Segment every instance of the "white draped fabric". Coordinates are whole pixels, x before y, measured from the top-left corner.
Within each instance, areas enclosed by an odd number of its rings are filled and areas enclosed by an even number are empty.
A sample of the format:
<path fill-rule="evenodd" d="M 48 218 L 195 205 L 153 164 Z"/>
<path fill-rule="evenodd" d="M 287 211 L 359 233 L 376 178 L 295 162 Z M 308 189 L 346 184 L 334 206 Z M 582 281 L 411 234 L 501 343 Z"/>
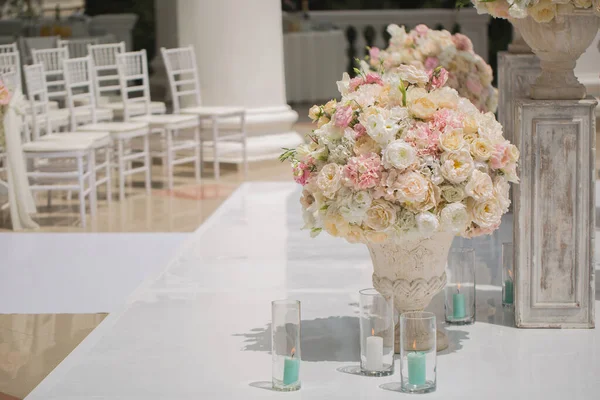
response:
<path fill-rule="evenodd" d="M 23 94 L 18 89 L 13 92 L 12 98 L 4 116 L 4 124 L 7 170 L 7 180 L 11 219 L 13 230 L 36 229 L 40 227 L 32 219 L 30 215 L 36 212 L 35 203 L 30 189 L 26 171 L 26 166 L 22 150 L 22 140 L 21 136 L 22 122 L 22 118 L 26 104 Z"/>

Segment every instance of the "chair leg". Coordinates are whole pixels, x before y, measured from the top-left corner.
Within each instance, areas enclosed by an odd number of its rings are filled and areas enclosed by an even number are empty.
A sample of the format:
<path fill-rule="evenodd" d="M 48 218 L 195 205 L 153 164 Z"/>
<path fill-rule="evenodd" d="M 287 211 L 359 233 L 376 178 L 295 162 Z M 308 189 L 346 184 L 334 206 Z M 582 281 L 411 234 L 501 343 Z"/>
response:
<path fill-rule="evenodd" d="M 146 191 L 149 196 L 151 193 L 151 161 L 150 152 L 149 135 L 151 134 L 146 134 L 144 137 L 144 141 L 145 163 L 145 179 Z"/>
<path fill-rule="evenodd" d="M 173 153 L 173 130 L 165 130 L 166 138 L 166 142 L 167 174 L 167 187 L 170 192 L 173 188 L 173 175 L 174 173 L 173 168 L 173 164 L 175 156 Z"/>
<path fill-rule="evenodd" d="M 111 158 L 112 154 L 110 145 L 105 148 L 105 163 L 106 185 L 106 193 L 108 205 L 110 205 L 112 201 L 112 181 L 111 177 L 112 167 L 111 169 L 112 162 Z"/>
<path fill-rule="evenodd" d="M 220 169 L 218 153 L 218 132 L 217 119 L 213 117 L 212 122 L 213 150 L 213 154 L 214 160 L 213 158 L 214 178 L 218 183 L 220 175 Z"/>
<path fill-rule="evenodd" d="M 80 214 L 82 228 L 86 229 L 86 216 L 85 193 L 85 189 L 84 174 L 83 161 L 82 156 L 78 156 L 77 159 L 78 176 L 79 186 L 79 192 Z"/>
<path fill-rule="evenodd" d="M 123 139 L 118 139 L 117 144 L 118 171 L 119 187 L 119 200 L 124 202 L 125 196 L 125 175 L 124 177 L 125 162 L 123 161 L 124 155 L 123 143 Z"/>
<path fill-rule="evenodd" d="M 194 139 L 196 144 L 195 151 L 195 177 L 197 182 L 200 182 L 201 178 L 201 161 L 202 163 L 201 151 L 200 132 L 199 127 L 196 127 L 194 131 Z"/>
<path fill-rule="evenodd" d="M 88 155 L 88 163 L 87 167 L 89 176 L 88 177 L 88 183 L 90 192 L 89 194 L 90 208 L 90 212 L 92 220 L 96 217 L 97 205 L 96 173 L 95 150 L 91 150 Z"/>

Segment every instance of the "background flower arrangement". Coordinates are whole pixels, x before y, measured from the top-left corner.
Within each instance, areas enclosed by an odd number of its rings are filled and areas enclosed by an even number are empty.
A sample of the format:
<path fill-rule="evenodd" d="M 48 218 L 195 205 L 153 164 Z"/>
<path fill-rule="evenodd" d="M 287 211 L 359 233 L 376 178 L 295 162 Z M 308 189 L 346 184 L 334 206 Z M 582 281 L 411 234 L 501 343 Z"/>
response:
<path fill-rule="evenodd" d="M 449 73 L 441 67 L 428 72 L 413 66 L 403 65 L 383 76 L 373 72 L 360 74 L 351 80 L 347 73 L 337 85 L 343 98 L 339 103 L 333 100 L 324 105 L 311 107 L 309 115 L 319 126 L 310 136 L 310 142 L 295 149 L 287 149 L 280 160 L 291 160 L 295 180 L 304 187 L 301 200 L 306 228 L 316 235 L 323 230 L 334 236 L 344 237 L 351 243 L 378 243 L 431 236 L 440 230 L 470 237 L 491 233 L 500 225 L 501 217 L 509 208 L 509 182 L 518 182 L 516 170 L 519 151 L 502 137 L 502 128 L 491 112 L 482 113 L 468 100 L 460 97 L 456 90 L 444 86 Z"/>
<path fill-rule="evenodd" d="M 560 14 L 568 14 L 578 9 L 591 9 L 600 14 L 600 0 L 515 0 L 511 1 L 503 0 L 472 0 L 479 13 L 486 13 L 498 18 L 515 18 L 519 19 L 531 16 L 537 23 L 547 23 L 552 21 L 556 18 L 560 18 Z"/>
<path fill-rule="evenodd" d="M 0 148 L 5 148 L 5 137 L 4 122 L 3 124 L 5 112 L 8 105 L 10 103 L 11 95 L 9 91 L 1 79 L 0 82 Z"/>
<path fill-rule="evenodd" d="M 374 70 L 390 71 L 404 64 L 414 65 L 431 71 L 440 66 L 448 71 L 448 86 L 457 90 L 460 96 L 468 98 L 478 109 L 485 112 L 490 111 L 495 113 L 498 103 L 498 91 L 492 86 L 493 76 L 492 68 L 478 55 L 474 53 L 471 40 L 466 36 L 459 33 L 453 35 L 445 30 L 433 30 L 424 25 L 420 25 L 407 33 L 404 27 L 393 24 L 387 27 L 387 31 L 391 35 L 388 48 L 383 50 L 374 47 L 369 49 L 368 63 Z"/>

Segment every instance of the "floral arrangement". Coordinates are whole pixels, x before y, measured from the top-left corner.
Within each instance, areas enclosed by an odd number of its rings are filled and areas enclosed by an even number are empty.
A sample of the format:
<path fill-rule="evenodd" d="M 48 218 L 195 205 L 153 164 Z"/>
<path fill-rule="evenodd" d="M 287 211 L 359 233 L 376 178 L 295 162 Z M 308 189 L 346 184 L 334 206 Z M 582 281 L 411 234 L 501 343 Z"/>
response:
<path fill-rule="evenodd" d="M 352 79 L 346 73 L 337 84 L 342 96 L 340 103 L 333 100 L 324 105 L 311 107 L 309 115 L 318 127 L 310 136 L 310 142 L 285 151 L 279 159 L 291 161 L 295 181 L 303 186 L 301 201 L 306 227 L 315 236 L 323 230 L 334 236 L 344 237 L 351 243 L 377 243 L 408 238 L 425 238 L 441 231 L 469 237 L 491 233 L 500 225 L 501 217 L 509 208 L 509 182 L 518 182 L 516 170 L 519 153 L 516 147 L 503 138 L 501 126 L 491 112 L 482 113 L 468 100 L 460 97 L 456 90 L 445 86 L 449 73 L 441 67 L 428 73 L 414 66 L 404 65 L 382 76 L 376 73 L 363 73 Z"/>
<path fill-rule="evenodd" d="M 548 23 L 559 17 L 560 14 L 569 14 L 578 9 L 591 9 L 600 14 L 600 0 L 500 0 L 471 0 L 480 14 L 489 14 L 494 17 L 507 19 L 512 18 L 522 19 L 531 16 L 537 23 Z"/>
<path fill-rule="evenodd" d="M 430 71 L 441 66 L 448 71 L 448 86 L 457 90 L 460 96 L 468 98 L 478 109 L 485 112 L 490 111 L 495 113 L 498 103 L 498 91 L 492 86 L 493 76 L 492 68 L 478 55 L 474 52 L 471 40 L 466 36 L 459 33 L 453 35 L 445 30 L 433 30 L 424 25 L 419 25 L 414 29 L 407 33 L 404 27 L 393 24 L 388 26 L 387 31 L 391 35 L 388 48 L 384 50 L 373 47 L 369 49 L 368 63 L 372 69 L 383 71 L 390 71 L 403 64 L 415 65 Z"/>
<path fill-rule="evenodd" d="M 5 148 L 5 134 L 3 121 L 6 108 L 10 102 L 11 98 L 10 92 L 1 79 L 0 82 L 0 148 Z"/>

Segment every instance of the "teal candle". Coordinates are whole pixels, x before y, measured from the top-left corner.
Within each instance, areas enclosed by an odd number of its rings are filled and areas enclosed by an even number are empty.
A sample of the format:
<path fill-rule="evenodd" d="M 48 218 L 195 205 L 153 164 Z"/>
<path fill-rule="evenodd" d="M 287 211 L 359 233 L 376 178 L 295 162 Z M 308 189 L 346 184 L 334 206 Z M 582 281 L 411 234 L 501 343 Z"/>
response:
<path fill-rule="evenodd" d="M 290 385 L 296 383 L 299 379 L 299 374 L 300 360 L 296 358 L 290 357 L 285 357 L 284 368 L 283 385 Z"/>
<path fill-rule="evenodd" d="M 455 293 L 454 295 L 453 293 L 453 317 L 456 319 L 460 319 L 465 318 L 466 314 L 465 303 L 465 298 L 464 294 L 459 293 Z"/>
<path fill-rule="evenodd" d="M 508 279 L 505 281 L 504 296 L 504 303 L 507 304 L 513 304 L 514 300 L 514 285 L 512 281 L 513 280 Z"/>
<path fill-rule="evenodd" d="M 409 384 L 414 385 L 424 385 L 426 382 L 426 354 L 422 352 L 415 352 L 417 351 L 408 353 L 407 357 L 408 365 L 408 378 Z"/>

